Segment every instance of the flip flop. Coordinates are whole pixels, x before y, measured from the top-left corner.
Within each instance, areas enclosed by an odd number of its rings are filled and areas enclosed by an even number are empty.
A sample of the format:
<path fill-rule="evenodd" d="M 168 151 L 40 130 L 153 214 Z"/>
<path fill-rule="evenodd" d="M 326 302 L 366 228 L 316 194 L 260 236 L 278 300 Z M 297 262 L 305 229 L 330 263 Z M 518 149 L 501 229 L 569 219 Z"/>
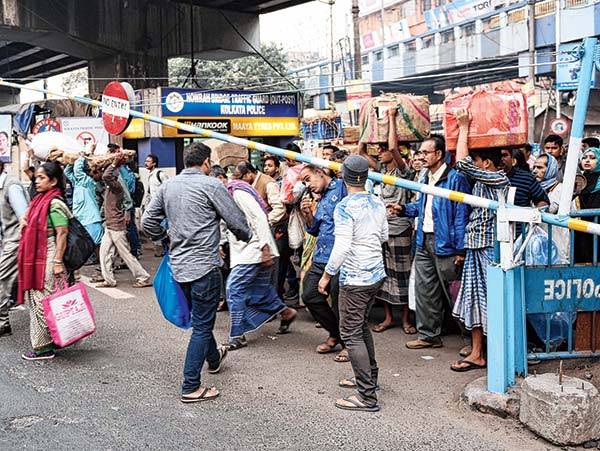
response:
<path fill-rule="evenodd" d="M 317 353 L 321 354 L 325 354 L 330 353 L 335 351 L 335 348 L 340 344 L 338 343 L 332 346 L 326 342 L 324 342 L 317 346 L 316 351 Z"/>
<path fill-rule="evenodd" d="M 132 285 L 133 288 L 138 288 L 151 287 L 152 285 L 152 283 L 148 280 L 144 280 L 146 281 L 139 281 Z"/>
<path fill-rule="evenodd" d="M 380 323 L 372 328 L 372 331 L 378 333 L 380 333 L 385 331 L 388 329 L 395 327 L 392 323 L 392 325 L 386 325 L 382 323 Z"/>
<path fill-rule="evenodd" d="M 95 284 L 95 288 L 113 288 L 117 286 L 115 285 L 111 285 L 105 282 L 103 282 L 96 285 Z"/>
<path fill-rule="evenodd" d="M 345 363 L 350 362 L 350 359 L 347 350 L 343 350 L 335 356 L 333 360 L 338 363 Z"/>
<path fill-rule="evenodd" d="M 343 379 L 339 381 L 338 386 L 344 388 L 355 388 L 357 387 L 356 380 L 354 376 L 350 377 L 348 377 Z M 376 386 L 376 390 L 379 391 L 380 387 L 378 383 Z"/>
<path fill-rule="evenodd" d="M 463 359 L 450 366 L 450 370 L 457 372 L 465 372 L 473 370 L 484 369 L 488 366 L 486 365 L 480 365 L 473 362 L 468 361 L 465 359 Z M 453 365 L 461 364 L 462 363 L 467 364 L 467 366 L 458 368 Z"/>
<path fill-rule="evenodd" d="M 417 329 L 413 326 L 411 325 L 407 325 L 409 326 L 403 326 L 403 330 L 405 334 L 409 335 L 413 335 L 417 333 Z"/>
<path fill-rule="evenodd" d="M 380 410 L 380 407 L 376 405 L 374 406 L 368 406 L 362 403 L 355 398 L 355 396 L 350 396 L 352 397 L 348 397 L 341 399 L 350 403 L 354 406 L 348 406 L 340 404 L 336 401 L 335 406 L 340 409 L 344 410 L 357 411 L 376 412 Z"/>
<path fill-rule="evenodd" d="M 276 334 L 287 334 L 291 331 L 289 329 L 291 325 L 295 320 L 297 316 L 296 312 L 291 318 L 287 320 L 281 319 L 279 328 L 276 332 Z"/>
<path fill-rule="evenodd" d="M 210 389 L 208 387 L 204 387 L 200 394 L 197 396 L 191 397 L 187 395 L 181 395 L 181 399 L 180 397 L 181 402 L 186 403 L 190 403 L 210 400 L 214 399 L 219 396 L 219 395 L 218 391 L 217 394 L 213 396 L 207 396 L 207 392 L 208 393 Z"/>

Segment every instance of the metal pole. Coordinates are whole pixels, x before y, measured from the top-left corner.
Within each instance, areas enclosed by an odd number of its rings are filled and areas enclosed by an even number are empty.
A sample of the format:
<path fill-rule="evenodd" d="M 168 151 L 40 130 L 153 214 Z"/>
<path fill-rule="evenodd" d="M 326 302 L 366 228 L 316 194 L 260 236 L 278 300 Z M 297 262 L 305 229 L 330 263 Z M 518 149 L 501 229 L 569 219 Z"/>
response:
<path fill-rule="evenodd" d="M 577 169 L 587 110 L 592 77 L 594 72 L 594 54 L 597 42 L 597 38 L 586 38 L 583 42 L 583 52 L 579 77 L 576 101 L 574 111 L 564 176 L 558 213 L 558 215 L 567 215 L 570 211 Z"/>
<path fill-rule="evenodd" d="M 557 64 L 555 66 L 555 75 L 558 67 L 559 50 L 561 41 L 561 32 L 560 34 L 561 26 L 561 15 L 560 11 L 561 7 L 561 0 L 555 0 L 555 47 L 556 55 L 555 59 Z M 561 118 L 560 92 L 558 89 L 558 83 L 556 83 L 556 93 L 555 91 L 556 99 L 556 118 Z"/>
<path fill-rule="evenodd" d="M 528 77 L 533 89 L 534 95 L 535 97 L 535 21 L 535 0 L 528 0 L 528 14 L 529 48 L 529 64 L 530 64 Z M 528 108 L 528 142 L 532 144 L 535 140 L 534 136 L 535 124 L 535 104 Z"/>
<path fill-rule="evenodd" d="M 193 126 L 129 109 L 129 116 L 171 127 L 191 133 L 201 135 L 206 138 L 213 138 L 263 152 L 271 153 L 280 157 L 326 168 L 336 171 L 341 170 L 341 164 L 331 161 L 322 159 L 233 136 L 228 135 Z M 499 209 L 499 202 L 465 193 L 429 185 L 394 176 L 386 175 L 376 172 L 369 172 L 368 178 L 376 182 L 393 185 L 422 193 L 444 198 L 453 201 L 467 204 L 472 206 L 495 210 Z M 567 217 L 561 217 L 541 211 L 542 222 L 557 226 L 588 233 L 600 235 L 600 224 Z M 17 89 L 25 89 L 38 92 L 43 92 L 100 108 L 104 107 L 101 101 L 79 96 L 65 94 L 5 81 L 0 78 L 0 85 Z M 519 209 L 524 208 L 511 205 L 508 207 Z"/>
<path fill-rule="evenodd" d="M 353 34 L 354 54 L 354 65 L 353 78 L 356 80 L 362 78 L 361 69 L 361 57 L 360 34 L 359 11 L 359 0 L 353 0 L 352 5 Z"/>
<path fill-rule="evenodd" d="M 331 109 L 335 111 L 335 92 L 334 67 L 334 37 L 333 14 L 333 6 L 336 0 L 329 0 L 330 12 L 330 70 L 331 74 L 330 75 L 331 82 L 330 99 Z"/>

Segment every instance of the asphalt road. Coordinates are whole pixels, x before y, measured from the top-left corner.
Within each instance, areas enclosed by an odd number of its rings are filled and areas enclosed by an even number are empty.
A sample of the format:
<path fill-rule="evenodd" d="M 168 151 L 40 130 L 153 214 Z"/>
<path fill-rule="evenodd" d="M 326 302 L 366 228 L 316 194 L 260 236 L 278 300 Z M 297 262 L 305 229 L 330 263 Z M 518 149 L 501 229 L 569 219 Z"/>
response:
<path fill-rule="evenodd" d="M 20 359 L 20 353 L 29 349 L 28 312 L 12 312 L 13 336 L 0 339 L 0 450 L 289 450 L 543 450 L 556 449 L 527 431 L 516 422 L 474 412 L 459 402 L 460 392 L 466 383 L 482 375 L 481 371 L 456 375 L 448 369 L 462 343 L 458 337 L 446 337 L 444 349 L 409 351 L 403 345 L 409 339 L 398 327 L 376 336 L 381 388 L 379 413 L 347 412 L 334 408 L 335 398 L 352 393 L 336 386 L 338 379 L 351 374 L 350 365 L 332 362 L 333 355 L 317 355 L 313 349 L 326 337 L 303 310 L 290 335 L 276 336 L 277 321 L 249 336 L 249 347 L 230 353 L 221 374 L 204 376 L 204 381 L 221 389 L 221 396 L 214 401 L 185 405 L 179 401 L 182 368 L 189 333 L 172 326 L 163 319 L 151 288 L 138 290 L 131 288 L 130 273 L 121 270 L 118 274 L 120 292 L 110 295 L 89 289 L 97 320 L 98 332 L 76 345 L 61 351 L 55 359 L 47 362 L 27 362 Z M 219 313 L 216 329 L 217 339 L 225 341 L 228 329 L 228 313 Z M 155 271 L 159 259 L 145 257 L 142 261 L 148 270 Z"/>

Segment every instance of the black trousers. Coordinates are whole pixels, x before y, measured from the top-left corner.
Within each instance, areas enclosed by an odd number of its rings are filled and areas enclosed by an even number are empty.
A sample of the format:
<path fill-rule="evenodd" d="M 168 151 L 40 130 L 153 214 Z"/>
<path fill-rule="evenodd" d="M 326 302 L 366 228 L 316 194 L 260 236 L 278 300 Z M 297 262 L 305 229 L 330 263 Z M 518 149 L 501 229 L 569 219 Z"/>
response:
<path fill-rule="evenodd" d="M 327 301 L 327 297 L 318 292 L 318 284 L 325 271 L 326 264 L 313 262 L 309 270 L 304 277 L 302 299 L 307 308 L 314 318 L 324 329 L 328 331 L 330 337 L 341 341 L 339 326 L 339 313 L 338 306 L 339 284 L 339 276 L 332 277 L 328 292 L 331 295 L 332 303 L 331 307 Z"/>

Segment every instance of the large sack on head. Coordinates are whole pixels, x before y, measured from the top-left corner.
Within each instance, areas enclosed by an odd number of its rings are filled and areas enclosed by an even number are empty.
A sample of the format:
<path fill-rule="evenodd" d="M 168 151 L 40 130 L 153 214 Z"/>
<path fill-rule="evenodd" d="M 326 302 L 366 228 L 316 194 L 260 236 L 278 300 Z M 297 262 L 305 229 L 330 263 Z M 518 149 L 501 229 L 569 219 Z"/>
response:
<path fill-rule="evenodd" d="M 465 108 L 470 111 L 471 120 L 468 137 L 468 149 L 477 149 L 495 147 L 512 148 L 524 146 L 527 142 L 528 128 L 528 122 L 527 105 L 525 96 L 520 90 L 498 89 L 496 90 L 480 90 L 449 96 L 445 101 L 444 126 L 446 137 L 446 148 L 450 151 L 456 151 L 459 129 L 454 114 L 456 110 Z"/>
<path fill-rule="evenodd" d="M 396 119 L 396 128 L 398 141 L 411 142 L 421 141 L 430 134 L 429 100 L 427 96 L 419 96 L 400 94 L 384 94 L 362 103 L 359 115 L 360 119 L 360 142 L 367 143 L 379 143 L 388 141 L 389 129 L 388 110 L 395 108 L 398 112 Z"/>

